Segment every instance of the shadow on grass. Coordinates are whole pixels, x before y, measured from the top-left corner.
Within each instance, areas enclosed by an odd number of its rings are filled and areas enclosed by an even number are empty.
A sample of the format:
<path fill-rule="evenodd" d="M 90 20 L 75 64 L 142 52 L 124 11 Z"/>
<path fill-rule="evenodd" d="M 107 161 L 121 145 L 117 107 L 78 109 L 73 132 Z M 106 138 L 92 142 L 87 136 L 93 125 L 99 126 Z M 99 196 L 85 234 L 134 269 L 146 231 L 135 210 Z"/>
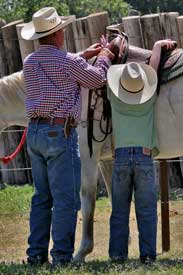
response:
<path fill-rule="evenodd" d="M 31 274 L 38 275 L 50 275 L 48 274 L 57 275 L 84 275 L 95 274 L 99 275 L 108 274 L 142 274 L 139 270 L 151 270 L 153 275 L 160 271 L 171 270 L 172 268 L 176 268 L 183 271 L 183 258 L 179 258 L 175 259 L 158 259 L 153 265 L 149 266 L 142 265 L 139 261 L 135 259 L 131 259 L 123 263 L 117 262 L 119 263 L 113 263 L 109 261 L 105 260 L 95 260 L 80 264 L 76 263 L 69 264 L 67 267 L 52 267 L 50 263 L 42 266 L 33 267 L 26 264 L 6 263 L 0 263 L 0 274 L 7 275 L 33 275 Z"/>

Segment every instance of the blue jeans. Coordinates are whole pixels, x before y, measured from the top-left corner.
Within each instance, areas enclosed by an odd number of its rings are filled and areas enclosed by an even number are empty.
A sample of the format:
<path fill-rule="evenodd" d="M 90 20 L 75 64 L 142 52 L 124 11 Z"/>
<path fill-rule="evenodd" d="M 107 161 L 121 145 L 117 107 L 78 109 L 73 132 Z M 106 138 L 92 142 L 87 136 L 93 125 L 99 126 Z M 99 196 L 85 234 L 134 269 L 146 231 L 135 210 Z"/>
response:
<path fill-rule="evenodd" d="M 156 257 L 157 218 L 157 200 L 155 183 L 154 170 L 152 159 L 150 155 L 143 155 L 143 147 L 128 147 L 126 148 L 120 148 L 115 150 L 115 161 L 113 169 L 112 182 L 112 211 L 110 219 L 110 230 L 109 253 L 110 258 L 114 259 L 125 260 L 128 256 L 129 225 L 130 207 L 133 193 L 134 191 L 135 207 L 139 236 L 139 243 L 140 257 L 148 256 L 152 257 Z"/>
<path fill-rule="evenodd" d="M 54 261 L 63 260 L 67 261 L 71 260 L 74 249 L 75 233 L 77 218 L 77 213 L 80 208 L 80 185 L 81 171 L 80 154 L 78 144 L 78 136 L 75 128 L 73 128 L 69 137 L 65 138 L 62 125 L 56 125 L 29 123 L 27 139 L 28 152 L 30 156 L 32 168 L 32 174 L 35 187 L 35 192 L 32 199 L 30 218 L 30 235 L 28 239 L 29 247 L 27 253 L 29 257 L 36 257 L 39 255 L 44 256 L 48 255 L 48 250 L 50 238 L 50 229 L 53 242 L 53 247 L 51 250 L 51 254 Z"/>

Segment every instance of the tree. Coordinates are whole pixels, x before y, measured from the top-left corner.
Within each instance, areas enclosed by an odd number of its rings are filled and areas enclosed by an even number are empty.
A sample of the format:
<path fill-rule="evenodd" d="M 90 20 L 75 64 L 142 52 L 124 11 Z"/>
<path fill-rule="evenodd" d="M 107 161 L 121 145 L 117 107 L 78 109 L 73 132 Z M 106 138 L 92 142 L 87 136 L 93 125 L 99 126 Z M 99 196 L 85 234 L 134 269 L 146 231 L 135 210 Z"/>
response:
<path fill-rule="evenodd" d="M 128 14 L 128 11 L 130 6 L 125 1 L 121 0 L 112 0 L 114 1 L 108 0 L 69 0 L 67 1 L 66 1 L 68 5 L 70 10 L 70 14 L 74 14 L 78 17 L 82 17 L 87 15 L 93 13 L 104 11 L 107 11 L 109 15 L 112 24 L 113 23 L 120 22 L 122 17 Z"/>
<path fill-rule="evenodd" d="M 24 19 L 26 23 L 32 19 L 32 14 L 42 7 L 50 6 L 54 6 L 57 10 L 60 15 L 64 15 L 66 16 L 70 14 L 76 15 L 76 17 L 82 17 L 92 13 L 103 11 L 108 11 L 111 22 L 116 22 L 120 20 L 122 16 L 124 16 L 128 14 L 129 5 L 125 1 L 121 0 L 89 0 L 66 0 L 64 1 L 58 0 L 9 0 L 0 0 L 0 11 L 2 18 L 9 22 L 19 19 Z"/>
<path fill-rule="evenodd" d="M 60 2 L 59 0 L 39 0 L 41 1 L 35 0 L 7 0 L 0 0 L 0 9 L 1 17 L 7 21 L 5 22 L 10 22 L 14 20 L 20 19 L 24 19 L 25 22 L 31 21 L 33 13 L 37 11 L 39 9 L 48 6 L 54 6 L 57 10 L 59 14 L 64 15 L 69 15 L 69 8 L 66 3 L 65 1 Z"/>
<path fill-rule="evenodd" d="M 182 0 L 127 0 L 127 1 L 134 9 L 139 10 L 142 14 L 146 14 L 160 12 L 168 12 L 179 11 L 179 13 L 183 13 L 183 9 Z"/>

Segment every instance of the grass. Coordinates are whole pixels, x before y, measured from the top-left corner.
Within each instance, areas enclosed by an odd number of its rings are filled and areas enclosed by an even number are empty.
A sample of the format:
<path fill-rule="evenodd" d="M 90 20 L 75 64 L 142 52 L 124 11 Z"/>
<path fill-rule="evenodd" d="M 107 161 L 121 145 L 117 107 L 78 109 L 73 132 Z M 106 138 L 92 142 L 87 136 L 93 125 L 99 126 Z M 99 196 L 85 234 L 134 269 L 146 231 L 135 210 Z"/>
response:
<path fill-rule="evenodd" d="M 170 201 L 170 221 L 171 243 L 171 250 L 166 253 L 162 253 L 161 248 L 161 224 L 160 205 L 159 203 L 158 226 L 158 260 L 153 266 L 147 267 L 140 264 L 138 260 L 138 236 L 133 203 L 132 206 L 130 219 L 131 241 L 129 248 L 129 260 L 124 264 L 113 264 L 108 261 L 109 220 L 111 208 L 108 198 L 101 198 L 97 200 L 94 223 L 95 241 L 94 251 L 87 257 L 85 264 L 79 265 L 73 264 L 65 268 L 57 268 L 53 269 L 50 265 L 34 268 L 22 264 L 22 259 L 26 258 L 25 252 L 27 247 L 27 237 L 29 233 L 29 216 L 30 202 L 33 192 L 33 188 L 28 185 L 21 187 L 9 186 L 0 192 L 0 275 L 52 275 L 92 275 L 115 275 L 119 274 L 124 275 L 183 275 L 183 200 Z M 81 213 L 79 213 L 76 236 L 76 250 L 78 249 L 81 237 L 82 221 Z"/>
<path fill-rule="evenodd" d="M 159 260 L 157 263 L 152 266 L 144 266 L 140 264 L 137 260 L 133 259 L 124 264 L 113 264 L 108 261 L 102 260 L 92 261 L 88 263 L 82 264 L 83 265 L 72 264 L 65 268 L 53 268 L 49 265 L 40 267 L 30 267 L 26 265 L 14 264 L 4 265 L 0 264 L 0 274 L 7 275 L 12 275 L 10 274 L 19 275 L 51 275 L 49 274 L 56 275 L 79 275 L 77 274 L 84 275 L 115 275 L 119 274 L 124 275 L 182 275 L 183 269 L 183 261 L 176 259 L 172 260 L 166 259 Z"/>
<path fill-rule="evenodd" d="M 27 211 L 29 211 L 30 207 L 30 203 L 33 192 L 33 187 L 29 185 L 26 185 L 22 186 L 4 186 L 6 187 L 2 190 L 0 190 L 0 215 L 2 214 L 9 213 L 13 214 L 14 213 L 19 213 Z"/>

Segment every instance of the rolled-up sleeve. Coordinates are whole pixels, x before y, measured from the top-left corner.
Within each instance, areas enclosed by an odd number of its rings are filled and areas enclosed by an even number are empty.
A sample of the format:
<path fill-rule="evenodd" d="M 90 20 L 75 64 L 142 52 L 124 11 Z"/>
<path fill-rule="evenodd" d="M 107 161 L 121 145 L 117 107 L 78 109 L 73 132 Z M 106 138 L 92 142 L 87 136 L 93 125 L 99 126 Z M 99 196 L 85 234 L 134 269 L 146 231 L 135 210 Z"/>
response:
<path fill-rule="evenodd" d="M 109 67 L 111 64 L 110 60 L 106 57 L 98 57 L 94 65 L 90 65 L 84 58 L 77 56 L 78 57 L 74 58 L 71 66 L 70 69 L 71 76 L 82 86 L 90 89 L 99 88 L 106 84 L 106 79 L 107 71 Z"/>

